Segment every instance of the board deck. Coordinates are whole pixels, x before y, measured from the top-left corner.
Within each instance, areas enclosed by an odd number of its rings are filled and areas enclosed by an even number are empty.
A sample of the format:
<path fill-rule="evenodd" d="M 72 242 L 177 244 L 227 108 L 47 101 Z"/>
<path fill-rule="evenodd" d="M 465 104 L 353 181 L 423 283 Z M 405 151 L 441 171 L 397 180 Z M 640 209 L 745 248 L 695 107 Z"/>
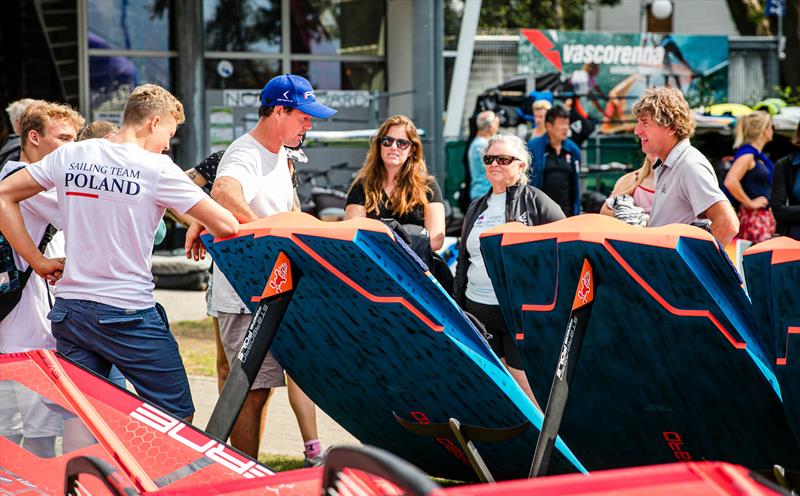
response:
<path fill-rule="evenodd" d="M 217 264 L 252 311 L 256 307 L 277 256 L 283 251 L 302 275 L 271 348 L 276 358 L 306 393 L 324 411 L 362 442 L 391 451 L 433 475 L 462 480 L 476 480 L 463 452 L 451 439 L 419 436 L 402 427 L 394 415 L 416 424 L 446 424 L 451 417 L 466 425 L 501 430 L 529 424 L 520 435 L 498 442 L 473 441 L 496 479 L 525 478 L 543 419 L 456 304 L 380 222 L 364 219 L 328 224 L 301 213 L 280 214 L 242 226 L 237 237 L 214 240 L 207 234 L 203 239 Z M 560 439 L 551 467 L 554 473 L 582 471 L 582 466 Z"/>
<path fill-rule="evenodd" d="M 764 335 L 760 332 L 750 302 L 712 236 L 694 227 L 674 225 L 650 229 L 636 228 L 606 216 L 585 215 L 534 228 L 511 223 L 483 233 L 481 244 L 488 270 L 506 319 L 512 328 L 534 393 L 540 401 L 547 397 L 584 257 L 592 263 L 596 284 L 594 305 L 560 431 L 562 438 L 589 470 L 692 460 L 724 460 L 760 470 L 770 470 L 774 462 L 794 470 L 800 469 L 800 449 L 785 415 L 778 380 Z M 783 387 L 797 387 L 796 381 Z"/>
<path fill-rule="evenodd" d="M 778 237 L 751 247 L 744 254 L 743 262 L 748 291 L 752 300 L 760 332 L 767 347 L 768 359 L 773 363 L 780 385 L 788 420 L 797 438 L 800 439 L 800 368 L 800 242 L 787 237 Z"/>

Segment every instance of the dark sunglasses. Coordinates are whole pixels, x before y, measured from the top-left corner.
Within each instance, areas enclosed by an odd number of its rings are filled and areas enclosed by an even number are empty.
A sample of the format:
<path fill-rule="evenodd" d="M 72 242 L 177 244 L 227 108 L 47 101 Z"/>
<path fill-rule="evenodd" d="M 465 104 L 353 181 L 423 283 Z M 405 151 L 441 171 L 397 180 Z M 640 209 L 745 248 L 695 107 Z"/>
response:
<path fill-rule="evenodd" d="M 388 148 L 392 146 L 392 144 L 396 143 L 398 150 L 405 150 L 409 148 L 413 143 L 409 141 L 404 139 L 398 139 L 388 136 L 383 136 L 380 141 L 383 146 Z"/>
<path fill-rule="evenodd" d="M 496 161 L 499 165 L 503 166 L 507 166 L 516 160 L 519 160 L 515 157 L 506 155 L 483 155 L 483 161 L 486 166 L 490 165 Z"/>

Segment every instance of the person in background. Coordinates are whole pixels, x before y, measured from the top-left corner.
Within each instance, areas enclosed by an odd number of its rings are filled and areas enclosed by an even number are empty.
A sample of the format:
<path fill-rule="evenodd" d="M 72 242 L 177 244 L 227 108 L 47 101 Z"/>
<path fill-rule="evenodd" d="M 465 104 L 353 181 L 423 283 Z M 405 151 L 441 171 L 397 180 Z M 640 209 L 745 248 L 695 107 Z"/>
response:
<path fill-rule="evenodd" d="M 531 104 L 533 119 L 534 117 L 534 126 L 531 133 L 531 139 L 537 138 L 542 136 L 546 133 L 545 126 L 545 117 L 548 110 L 552 108 L 551 102 L 547 100 L 536 100 Z"/>
<path fill-rule="evenodd" d="M 633 113 L 637 119 L 635 134 L 640 139 L 643 153 L 655 156 L 658 160 L 654 164 L 656 186 L 649 227 L 657 227 L 673 223 L 679 223 L 706 226 L 710 220 L 710 231 L 723 247 L 738 233 L 739 223 L 734 211 L 727 199 L 720 189 L 713 167 L 702 153 L 692 146 L 689 139 L 694 134 L 695 122 L 686 100 L 679 90 L 664 86 L 647 89 L 633 107 Z"/>
<path fill-rule="evenodd" d="M 574 71 L 571 75 L 569 80 L 573 87 L 577 98 L 582 100 L 587 99 L 591 101 L 594 106 L 601 115 L 604 113 L 604 109 L 597 97 L 603 98 L 604 94 L 598 85 L 596 79 L 599 73 L 599 64 L 592 62 L 583 64 L 581 69 Z"/>
<path fill-rule="evenodd" d="M 86 125 L 81 131 L 78 137 L 78 141 L 89 139 L 102 138 L 107 138 L 119 131 L 119 127 L 115 124 L 109 121 L 99 120 L 98 121 L 94 121 Z"/>
<path fill-rule="evenodd" d="M 799 149 L 776 162 L 773 176 L 771 196 L 771 207 L 777 223 L 776 233 L 788 236 L 796 240 L 800 240 L 800 149 Z M 800 147 L 800 122 L 792 138 L 792 145 Z"/>
<path fill-rule="evenodd" d="M 656 161 L 654 156 L 648 155 L 639 169 L 624 175 L 617 180 L 611 194 L 600 210 L 600 214 L 615 217 L 630 224 L 645 227 L 649 219 L 655 192 L 655 185 L 652 165 Z"/>
<path fill-rule="evenodd" d="M 422 143 L 414 123 L 405 115 L 395 115 L 384 121 L 371 141 L 370 147 L 363 165 L 353 181 L 346 200 L 345 220 L 360 217 L 379 219 L 393 219 L 403 226 L 419 228 L 414 238 L 421 241 L 411 244 L 415 251 L 426 262 L 424 255 L 430 250 L 434 251 L 442 248 L 445 232 L 445 216 L 443 200 L 440 188 L 434 177 L 428 174 L 423 155 Z"/>
<path fill-rule="evenodd" d="M 756 243 L 770 239 L 775 233 L 776 223 L 770 208 L 770 198 L 772 186 L 774 164 L 763 152 L 764 146 L 773 139 L 773 129 L 770 115 L 763 111 L 755 111 L 737 118 L 734 145 L 735 153 L 733 162 L 724 180 L 724 185 L 734 206 L 738 204 L 737 215 L 740 224 L 738 234 L 739 238 Z"/>
<path fill-rule="evenodd" d="M 473 200 L 485 194 L 491 188 L 490 184 L 486 178 L 482 161 L 483 150 L 491 137 L 498 133 L 500 122 L 500 118 L 492 111 L 488 110 L 479 113 L 476 119 L 477 132 L 475 137 L 469 147 L 468 154 L 471 180 L 470 193 L 470 199 Z"/>
<path fill-rule="evenodd" d="M 570 121 L 568 109 L 560 105 L 556 105 L 546 112 L 545 121 L 546 135 L 530 140 L 528 144 L 532 158 L 531 184 L 539 188 L 560 206 L 567 217 L 579 214 L 581 210 L 580 197 L 580 163 L 581 153 L 580 149 L 568 136 L 570 129 Z"/>
<path fill-rule="evenodd" d="M 28 107 L 17 121 L 21 146 L 20 161 L 8 161 L 0 173 L 0 179 L 22 171 L 32 163 L 38 162 L 63 145 L 74 141 L 84 121 L 76 111 L 65 105 L 38 101 Z M 19 281 L 23 285 L 18 301 L 7 315 L 0 316 L 0 353 L 11 353 L 42 349 L 53 349 L 57 346 L 46 316 L 52 306 L 53 294 L 45 279 L 31 270 L 26 281 Z M 20 443 L 28 450 L 40 457 L 55 457 L 56 437 L 62 433 L 63 421 L 61 415 L 48 408 L 37 394 L 11 381 L 0 381 L 0 429 L 8 438 L 10 421 L 18 412 L 22 421 L 22 431 L 11 439 Z M 48 258 L 63 258 L 66 253 L 56 190 L 48 190 L 31 197 L 19 204 L 26 231 Z M 28 263 L 14 251 L 13 256 L 14 263 L 21 273 L 29 270 Z"/>
<path fill-rule="evenodd" d="M 471 203 L 464 218 L 454 286 L 453 299 L 465 310 L 477 318 L 492 336 L 489 344 L 520 386 L 534 403 L 539 407 L 528 381 L 512 335 L 504 319 L 481 253 L 479 236 L 487 229 L 515 221 L 529 226 L 544 224 L 565 218 L 561 208 L 543 192 L 528 184 L 528 169 L 530 165 L 530 156 L 524 141 L 516 136 L 497 135 L 489 140 L 483 158 L 485 173 L 492 186 L 491 190 Z"/>
<path fill-rule="evenodd" d="M 20 119 L 27 108 L 34 103 L 44 103 L 44 101 L 24 98 L 13 102 L 6 108 L 6 111 L 12 126 L 12 133 L 8 135 L 6 139 L 0 147 L 0 168 L 6 164 L 10 160 L 16 161 L 20 159 L 21 147 L 20 130 L 21 132 Z"/>

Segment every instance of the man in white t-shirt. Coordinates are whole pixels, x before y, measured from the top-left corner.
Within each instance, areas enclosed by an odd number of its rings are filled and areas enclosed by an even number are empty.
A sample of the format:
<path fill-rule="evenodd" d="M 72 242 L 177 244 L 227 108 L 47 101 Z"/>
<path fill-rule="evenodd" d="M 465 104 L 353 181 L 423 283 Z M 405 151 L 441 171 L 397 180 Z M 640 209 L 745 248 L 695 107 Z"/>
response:
<path fill-rule="evenodd" d="M 295 147 L 299 145 L 305 133 L 312 128 L 311 117 L 328 118 L 337 112 L 317 102 L 311 84 L 302 77 L 287 74 L 271 79 L 261 92 L 261 104 L 258 124 L 248 133 L 240 137 L 228 147 L 218 167 L 217 177 L 212 190 L 212 197 L 234 214 L 240 222 L 249 222 L 258 218 L 291 211 L 293 206 L 294 191 L 284 146 Z M 284 386 L 284 371 L 269 352 L 247 398 L 231 434 L 231 445 L 252 456 L 257 456 L 262 427 L 262 411 L 266 404 L 271 388 Z M 213 279 L 212 309 L 219 313 L 220 333 L 228 362 L 232 363 L 241 347 L 244 337 L 252 319 L 251 314 L 220 270 L 214 270 Z M 305 444 L 306 463 L 312 463 L 320 456 L 321 448 L 317 437 L 314 405 L 289 378 L 289 395 Z"/>
<path fill-rule="evenodd" d="M 27 108 L 18 121 L 21 145 L 20 161 L 8 161 L 0 172 L 0 180 L 32 163 L 37 162 L 62 145 L 75 140 L 84 120 L 76 111 L 65 105 L 36 101 Z M 46 316 L 50 309 L 52 298 L 46 281 L 35 273 L 30 273 L 21 291 L 19 301 L 0 321 L 0 353 L 22 352 L 37 349 L 53 349 L 56 345 Z M 18 413 L 22 431 L 17 434 L 23 442 L 23 446 L 40 457 L 55 457 L 55 439 L 62 432 L 63 418 L 43 404 L 41 397 L 29 389 L 12 381 L 0 381 L 0 432 L 8 432 L 14 417 Z M 38 243 L 45 243 L 46 237 L 51 239 L 46 244 L 44 255 L 50 258 L 64 257 L 64 239 L 62 234 L 55 231 L 61 228 L 57 199 L 55 191 L 47 191 L 21 202 L 20 206 L 27 233 Z M 15 264 L 22 274 L 29 268 L 27 262 L 14 253 Z"/>
<path fill-rule="evenodd" d="M 178 417 L 191 419 L 194 409 L 186 375 L 174 338 L 166 327 L 166 319 L 156 310 L 151 269 L 151 254 L 156 227 L 166 208 L 172 208 L 200 220 L 214 236 L 232 236 L 238 231 L 238 223 L 232 215 L 209 198 L 164 154 L 179 124 L 184 120 L 183 107 L 177 99 L 161 87 L 147 84 L 135 89 L 126 102 L 121 130 L 109 139 L 92 139 L 64 146 L 0 183 L 0 228 L 16 251 L 32 266 L 37 274 L 56 284 L 56 301 L 48 316 L 59 352 L 96 373 L 107 377 L 112 364 L 116 365 L 140 395 Z M 20 202 L 51 187 L 56 189 L 66 244 L 66 260 L 44 258 L 26 231 L 20 211 Z"/>

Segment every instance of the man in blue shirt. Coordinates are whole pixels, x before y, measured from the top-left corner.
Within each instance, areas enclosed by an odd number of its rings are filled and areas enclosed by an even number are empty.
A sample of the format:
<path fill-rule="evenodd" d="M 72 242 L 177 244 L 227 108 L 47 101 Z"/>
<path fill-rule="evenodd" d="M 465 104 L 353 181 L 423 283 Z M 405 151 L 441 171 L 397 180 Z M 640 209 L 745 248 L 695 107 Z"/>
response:
<path fill-rule="evenodd" d="M 545 121 L 545 134 L 528 142 L 528 147 L 532 156 L 531 185 L 538 188 L 544 192 L 560 206 L 567 217 L 579 214 L 581 210 L 579 181 L 581 152 L 579 147 L 567 137 L 570 129 L 569 112 L 564 106 L 558 104 L 546 112 Z"/>

